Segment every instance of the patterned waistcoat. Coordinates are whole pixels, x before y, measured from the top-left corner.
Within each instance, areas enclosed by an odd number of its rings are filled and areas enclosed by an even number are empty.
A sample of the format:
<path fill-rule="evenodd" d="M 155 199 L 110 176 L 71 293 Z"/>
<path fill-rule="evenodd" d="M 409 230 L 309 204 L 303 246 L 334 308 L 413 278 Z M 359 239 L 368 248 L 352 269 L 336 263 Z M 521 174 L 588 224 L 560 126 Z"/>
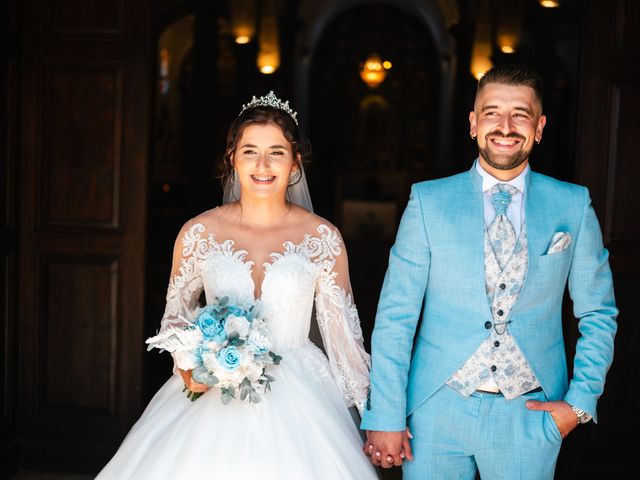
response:
<path fill-rule="evenodd" d="M 511 310 L 517 301 L 525 280 L 528 264 L 527 236 L 526 225 L 524 225 L 511 257 L 505 267 L 501 269 L 494 253 L 486 231 L 484 237 L 485 273 L 486 290 L 494 324 L 486 326 L 490 329 L 489 335 L 476 351 L 452 377 L 446 383 L 467 397 L 492 377 L 506 399 L 511 399 L 538 387 L 540 384 L 508 328 Z"/>

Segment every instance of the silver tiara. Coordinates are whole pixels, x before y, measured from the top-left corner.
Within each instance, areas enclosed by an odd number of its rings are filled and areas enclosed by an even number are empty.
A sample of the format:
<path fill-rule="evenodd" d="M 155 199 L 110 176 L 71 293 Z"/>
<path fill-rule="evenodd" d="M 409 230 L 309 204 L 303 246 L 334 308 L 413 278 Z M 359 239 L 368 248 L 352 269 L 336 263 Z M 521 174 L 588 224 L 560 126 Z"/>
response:
<path fill-rule="evenodd" d="M 290 107 L 288 101 L 283 102 L 275 95 L 273 91 L 270 91 L 268 95 L 257 98 L 253 96 L 251 101 L 247 104 L 243 104 L 242 109 L 239 115 L 240 115 L 246 110 L 252 108 L 264 106 L 272 107 L 286 112 L 294 121 L 298 126 L 297 116 L 297 112 L 294 112 Z"/>

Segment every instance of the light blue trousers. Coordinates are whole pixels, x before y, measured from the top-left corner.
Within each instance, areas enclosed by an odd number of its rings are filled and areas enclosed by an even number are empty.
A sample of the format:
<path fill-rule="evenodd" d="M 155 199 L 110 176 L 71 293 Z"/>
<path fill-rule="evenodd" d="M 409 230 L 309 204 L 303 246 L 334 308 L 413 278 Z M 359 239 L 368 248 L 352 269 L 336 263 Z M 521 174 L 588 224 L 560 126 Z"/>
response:
<path fill-rule="evenodd" d="M 562 440 L 558 428 L 548 412 L 528 410 L 525 405 L 526 400 L 548 400 L 542 391 L 521 396 L 512 400 L 507 400 L 501 395 L 485 394 L 476 392 L 469 397 L 464 397 L 453 389 L 445 385 L 413 412 L 408 421 L 413 436 L 412 445 L 414 460 L 403 465 L 403 480 L 474 479 L 478 470 L 483 480 L 532 480 L 553 479 L 556 462 Z"/>

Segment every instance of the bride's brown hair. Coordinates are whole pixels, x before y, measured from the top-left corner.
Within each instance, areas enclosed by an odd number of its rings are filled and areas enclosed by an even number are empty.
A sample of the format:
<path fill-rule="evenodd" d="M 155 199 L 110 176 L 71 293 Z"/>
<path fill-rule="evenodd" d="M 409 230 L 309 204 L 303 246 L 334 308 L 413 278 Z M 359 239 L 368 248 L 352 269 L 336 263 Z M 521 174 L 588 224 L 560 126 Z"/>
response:
<path fill-rule="evenodd" d="M 286 140 L 291 144 L 294 160 L 298 167 L 298 172 L 301 172 L 302 166 L 310 159 L 311 147 L 307 139 L 303 138 L 297 125 L 289 114 L 279 109 L 266 106 L 261 106 L 247 109 L 234 120 L 228 131 L 225 152 L 223 156 L 223 172 L 221 177 L 223 188 L 234 173 L 234 168 L 232 160 L 232 156 L 236 149 L 238 143 L 245 128 L 251 125 L 262 125 L 273 124 L 280 128 Z M 296 184 L 302 176 L 297 174 L 294 179 L 290 182 L 290 186 Z"/>

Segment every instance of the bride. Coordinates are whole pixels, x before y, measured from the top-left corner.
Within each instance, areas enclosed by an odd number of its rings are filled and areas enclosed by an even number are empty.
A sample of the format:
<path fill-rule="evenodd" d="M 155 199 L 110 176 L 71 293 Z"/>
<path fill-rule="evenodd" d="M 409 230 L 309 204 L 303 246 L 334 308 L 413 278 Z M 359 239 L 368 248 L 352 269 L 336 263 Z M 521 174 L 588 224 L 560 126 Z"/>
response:
<path fill-rule="evenodd" d="M 174 369 L 174 374 L 155 395 L 114 456 L 97 478 L 101 480 L 210 478 L 215 479 L 374 479 L 378 477 L 361 449 L 362 441 L 347 408 L 355 405 L 361 413 L 366 401 L 370 360 L 365 350 L 357 312 L 351 296 L 346 252 L 337 228 L 312 212 L 302 164 L 306 152 L 297 127 L 296 114 L 272 93 L 247 103 L 229 129 L 225 157 L 225 204 L 201 214 L 184 225 L 176 242 L 166 308 L 159 331 L 194 320 L 200 295 L 204 291 L 207 302 L 227 296 L 235 305 L 250 305 L 260 300 L 275 352 L 283 358 L 279 366 L 269 367 L 267 373 L 276 379 L 262 401 L 256 404 L 235 400 L 223 405 L 219 390 L 193 381 L 190 370 Z M 317 320 L 328 358 L 308 339 L 314 298 Z M 195 401 L 190 401 L 182 390 L 186 387 L 193 392 L 207 392 Z"/>

